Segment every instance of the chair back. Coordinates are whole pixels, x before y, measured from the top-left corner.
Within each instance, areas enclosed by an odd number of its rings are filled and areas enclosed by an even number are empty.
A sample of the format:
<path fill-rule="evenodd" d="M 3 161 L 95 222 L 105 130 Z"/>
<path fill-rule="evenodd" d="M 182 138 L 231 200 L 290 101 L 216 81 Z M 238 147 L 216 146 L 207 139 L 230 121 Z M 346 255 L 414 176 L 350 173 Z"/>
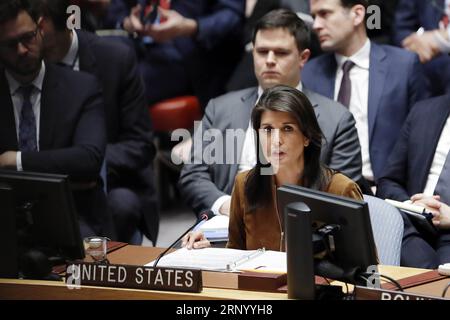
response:
<path fill-rule="evenodd" d="M 400 256 L 404 225 L 402 217 L 398 209 L 381 199 L 368 195 L 364 195 L 364 199 L 368 204 L 371 222 L 374 238 L 377 248 L 379 260 L 380 264 L 387 265 L 400 265 Z"/>

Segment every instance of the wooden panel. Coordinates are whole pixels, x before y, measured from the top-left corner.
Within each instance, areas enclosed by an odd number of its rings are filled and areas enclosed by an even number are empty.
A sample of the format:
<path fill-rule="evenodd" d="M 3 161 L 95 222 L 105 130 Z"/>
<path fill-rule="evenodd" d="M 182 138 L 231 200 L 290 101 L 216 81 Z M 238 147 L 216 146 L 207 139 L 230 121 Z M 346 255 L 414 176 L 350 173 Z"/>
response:
<path fill-rule="evenodd" d="M 83 287 L 78 290 L 69 290 L 63 282 L 0 279 L 0 299 L 47 299 L 51 300 L 60 299 L 116 300 L 127 299 L 169 299 L 173 300 L 182 299 L 241 299 L 248 300 L 287 299 L 287 293 L 272 293 L 226 289 L 225 288 L 238 288 L 238 278 L 236 274 L 225 274 L 209 272 L 203 272 L 205 289 L 200 293 L 189 293 L 154 291 L 100 287 Z M 163 249 L 159 248 L 134 246 L 128 245 L 107 255 L 110 262 L 116 264 L 143 265 L 155 259 Z M 429 270 L 388 266 L 379 266 L 380 273 L 390 276 L 396 280 L 417 275 L 429 271 Z M 431 291 L 430 285 L 412 289 L 407 291 L 425 294 L 437 293 Z M 438 289 L 442 291 L 443 285 L 449 279 L 445 279 L 435 283 L 433 291 Z"/>
<path fill-rule="evenodd" d="M 157 258 L 157 257 L 164 249 L 160 248 L 136 246 L 129 245 L 119 249 L 109 254 L 108 255 L 108 260 L 113 264 L 118 264 L 139 265 L 141 266 L 146 264 Z"/>
<path fill-rule="evenodd" d="M 450 283 L 450 278 L 446 278 L 441 280 L 430 283 L 429 283 L 406 289 L 405 291 L 408 292 L 419 294 L 441 297 L 442 294 L 444 289 L 445 289 L 446 285 Z M 447 292 L 446 299 L 450 299 L 450 288 Z"/>
<path fill-rule="evenodd" d="M 256 292 L 224 289 L 204 288 L 203 292 L 198 294 L 188 293 L 138 290 L 101 287 L 86 287 L 71 290 L 66 287 L 64 283 L 45 281 L 0 279 L 0 299 L 11 299 L 15 300 L 19 299 L 40 300 L 134 300 L 153 299 L 162 300 L 166 299 L 175 300 L 181 299 L 186 300 L 226 299 L 237 300 L 263 300 L 286 299 L 287 294 Z"/>

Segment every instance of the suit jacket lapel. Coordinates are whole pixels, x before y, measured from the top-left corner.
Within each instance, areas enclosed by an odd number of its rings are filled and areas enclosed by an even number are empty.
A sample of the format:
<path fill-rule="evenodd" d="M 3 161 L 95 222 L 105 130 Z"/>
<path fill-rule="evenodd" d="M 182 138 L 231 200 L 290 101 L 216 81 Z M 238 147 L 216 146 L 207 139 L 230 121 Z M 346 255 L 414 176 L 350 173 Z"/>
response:
<path fill-rule="evenodd" d="M 337 69 L 337 63 L 335 58 L 333 54 L 327 54 L 330 56 L 326 59 L 321 60 L 324 62 L 323 69 L 323 74 L 324 80 L 323 82 L 322 80 L 320 85 L 323 89 L 322 88 L 323 95 L 329 98 L 330 99 L 334 100 L 335 90 L 336 73 Z"/>
<path fill-rule="evenodd" d="M 50 64 L 46 64 L 46 71 L 43 83 L 41 98 L 40 134 L 39 145 L 41 150 L 47 150 L 52 147 L 53 139 L 53 133 L 55 125 L 56 115 L 60 106 L 63 105 L 62 96 L 58 91 L 59 84 L 57 83 L 62 79 L 58 79 L 57 72 L 54 66 Z"/>
<path fill-rule="evenodd" d="M 247 130 L 249 123 L 252 111 L 256 103 L 258 91 L 257 87 L 255 89 L 248 93 L 247 93 L 240 98 L 242 104 L 240 108 L 236 108 L 236 112 L 232 115 L 232 124 L 235 124 L 234 128 Z"/>
<path fill-rule="evenodd" d="M 251 113 L 255 105 L 257 99 L 258 89 L 256 88 L 249 93 L 247 93 L 240 98 L 242 105 L 238 108 L 235 109 L 240 111 L 236 112 L 231 115 L 231 124 L 235 124 L 232 129 L 243 129 L 244 132 L 248 129 Z M 239 164 L 236 163 L 231 166 L 229 180 L 227 181 L 232 181 L 232 184 L 234 184 L 234 180 L 239 168 Z M 237 148 L 236 153 L 236 157 L 238 163 L 241 159 L 242 153 L 242 148 Z"/>
<path fill-rule="evenodd" d="M 315 114 L 317 119 L 319 119 L 320 115 L 320 108 L 318 108 L 319 105 L 315 98 L 315 95 L 309 90 L 303 86 L 303 92 L 309 100 L 311 103 L 314 109 Z"/>
<path fill-rule="evenodd" d="M 383 49 L 374 43 L 372 41 L 370 55 L 369 78 L 368 110 L 369 141 L 369 144 L 371 144 L 378 111 L 382 99 L 384 86 L 387 80 L 386 77 L 387 75 L 388 67 L 386 59 L 386 55 Z"/>
<path fill-rule="evenodd" d="M 0 70 L 0 133 L 0 154 L 6 151 L 14 151 L 18 150 L 17 132 L 16 130 L 13 106 L 9 89 L 8 83 L 4 75 L 4 70 Z"/>
<path fill-rule="evenodd" d="M 417 170 L 418 175 L 417 180 L 419 183 L 419 189 L 422 190 L 425 188 L 428 176 L 439 140 L 443 129 L 450 113 L 450 109 L 446 103 L 449 99 L 445 99 L 441 105 L 438 112 L 426 119 L 422 125 L 423 125 L 424 130 L 420 130 L 421 140 L 426 143 L 419 144 L 417 152 L 419 156 L 418 163 L 422 163 L 425 170 Z"/>

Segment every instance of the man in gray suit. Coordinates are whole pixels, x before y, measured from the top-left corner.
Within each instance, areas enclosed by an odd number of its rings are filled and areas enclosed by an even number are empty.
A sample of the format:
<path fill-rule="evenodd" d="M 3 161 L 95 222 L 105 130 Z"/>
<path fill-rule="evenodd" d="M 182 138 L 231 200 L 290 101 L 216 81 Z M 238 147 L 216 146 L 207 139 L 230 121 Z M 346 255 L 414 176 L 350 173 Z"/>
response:
<path fill-rule="evenodd" d="M 325 137 L 321 158 L 324 163 L 334 169 L 340 171 L 356 181 L 360 180 L 362 176 L 360 147 L 354 119 L 350 112 L 343 106 L 302 87 L 300 72 L 310 55 L 309 44 L 309 31 L 304 22 L 294 13 L 285 9 L 268 12 L 257 24 L 253 39 L 254 48 L 253 53 L 255 73 L 260 86 L 229 93 L 211 100 L 206 109 L 201 125 L 196 131 L 190 160 L 182 170 L 179 183 L 181 193 L 188 204 L 198 213 L 211 208 L 214 213 L 228 215 L 234 179 L 238 172 L 251 169 L 256 163 L 255 141 L 250 121 L 251 112 L 264 89 L 280 84 L 292 86 L 304 92 L 314 106 L 317 118 Z M 212 141 L 223 141 L 223 149 L 211 151 Z M 231 131 L 236 133 L 237 139 L 226 137 Z"/>

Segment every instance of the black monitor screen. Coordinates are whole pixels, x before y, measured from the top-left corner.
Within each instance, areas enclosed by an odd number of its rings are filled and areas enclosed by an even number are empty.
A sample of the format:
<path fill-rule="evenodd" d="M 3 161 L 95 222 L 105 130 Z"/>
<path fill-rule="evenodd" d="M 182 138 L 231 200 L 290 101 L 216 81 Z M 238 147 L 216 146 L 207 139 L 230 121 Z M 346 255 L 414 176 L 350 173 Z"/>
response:
<path fill-rule="evenodd" d="M 279 213 L 283 212 L 286 233 L 288 258 L 288 266 L 290 254 L 300 263 L 313 257 L 304 257 L 305 254 L 314 256 L 317 248 L 313 240 L 319 229 L 322 235 L 326 233 L 329 228 L 322 228 L 326 226 L 332 226 L 332 241 L 328 241 L 331 237 L 326 236 L 328 253 L 319 257 L 315 256 L 315 260 L 323 259 L 344 270 L 355 269 L 365 272 L 368 267 L 377 265 L 378 261 L 367 203 L 348 198 L 297 186 L 289 185 L 278 188 L 277 195 Z M 318 274 L 317 264 L 311 267 L 311 272 Z M 293 211 L 306 213 L 299 215 L 288 211 Z M 289 243 L 289 238 L 295 239 L 295 243 Z"/>
<path fill-rule="evenodd" d="M 84 251 L 76 212 L 67 176 L 60 175 L 0 170 L 0 189 L 9 191 L 12 201 L 13 209 L 6 209 L 10 212 L 2 212 L 0 224 L 11 226 L 10 215 L 14 215 L 17 240 L 20 248 L 25 251 L 29 247 L 40 249 L 45 248 L 46 253 L 66 259 L 76 259 L 84 257 Z M 3 223 L 9 220 L 8 224 Z"/>

